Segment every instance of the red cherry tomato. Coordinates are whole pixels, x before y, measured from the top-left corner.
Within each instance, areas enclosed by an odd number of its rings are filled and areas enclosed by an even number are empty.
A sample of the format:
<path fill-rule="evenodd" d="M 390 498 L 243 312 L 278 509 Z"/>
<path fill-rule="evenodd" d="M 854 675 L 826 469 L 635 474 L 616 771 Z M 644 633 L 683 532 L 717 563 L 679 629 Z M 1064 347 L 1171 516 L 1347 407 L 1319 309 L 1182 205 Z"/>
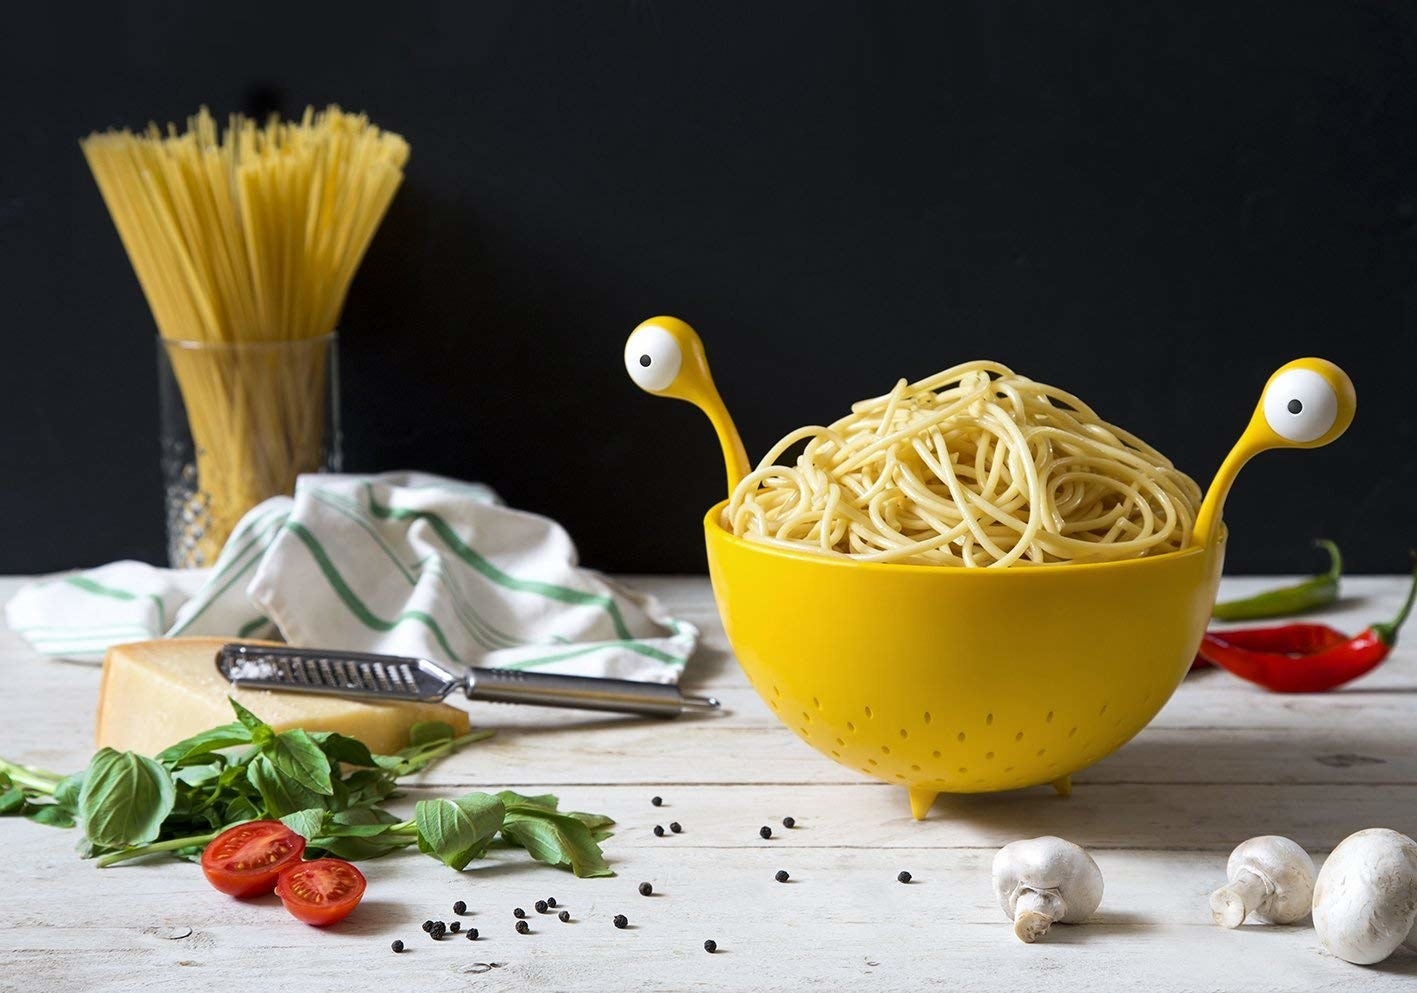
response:
<path fill-rule="evenodd" d="M 268 893 L 273 890 L 282 871 L 300 862 L 306 844 L 305 839 L 278 821 L 252 821 L 235 826 L 222 832 L 206 846 L 201 857 L 202 870 L 211 885 L 223 893 L 238 897 L 246 897 Z"/>
<path fill-rule="evenodd" d="M 366 880 L 360 871 L 348 862 L 331 858 L 323 858 L 288 867 L 281 873 L 275 889 L 288 912 L 302 922 L 315 926 L 325 926 L 343 919 L 359 904 L 366 888 Z"/>

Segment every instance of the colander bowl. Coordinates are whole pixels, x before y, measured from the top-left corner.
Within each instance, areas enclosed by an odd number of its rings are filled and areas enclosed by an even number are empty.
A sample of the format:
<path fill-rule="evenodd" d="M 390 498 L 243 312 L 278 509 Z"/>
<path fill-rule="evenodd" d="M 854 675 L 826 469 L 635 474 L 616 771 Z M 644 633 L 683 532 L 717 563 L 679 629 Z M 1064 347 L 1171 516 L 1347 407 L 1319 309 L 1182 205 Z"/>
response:
<path fill-rule="evenodd" d="M 1120 562 L 988 570 L 868 563 L 779 549 L 736 537 L 721 526 L 722 503 L 704 517 L 709 570 L 718 608 L 735 654 L 755 690 L 781 720 L 809 745 L 843 765 L 909 790 L 913 815 L 922 819 L 938 793 L 989 792 L 1051 783 L 1067 793 L 1070 775 L 1107 756 L 1139 732 L 1169 699 L 1187 672 L 1208 621 L 1222 569 L 1225 531 L 1210 546 Z"/>
<path fill-rule="evenodd" d="M 999 569 L 880 563 L 773 546 L 736 537 L 720 524 L 727 500 L 710 509 L 704 519 L 710 579 L 729 640 L 752 685 L 783 722 L 815 749 L 844 765 L 909 790 L 912 814 L 922 819 L 939 792 L 988 792 L 1049 783 L 1066 795 L 1072 774 L 1121 747 L 1153 718 L 1183 680 L 1207 624 L 1221 574 L 1226 538 L 1221 512 L 1240 468 L 1263 450 L 1320 448 L 1344 434 L 1356 411 L 1356 392 L 1346 372 L 1323 358 L 1294 359 L 1271 374 L 1246 428 L 1221 464 L 1199 507 L 1185 548 L 1151 557 L 1110 562 L 1028 565 Z M 625 341 L 625 372 L 644 391 L 693 403 L 709 418 L 719 440 L 730 494 L 750 473 L 745 448 L 713 381 L 702 341 L 692 327 L 677 318 L 662 315 L 642 322 Z"/>

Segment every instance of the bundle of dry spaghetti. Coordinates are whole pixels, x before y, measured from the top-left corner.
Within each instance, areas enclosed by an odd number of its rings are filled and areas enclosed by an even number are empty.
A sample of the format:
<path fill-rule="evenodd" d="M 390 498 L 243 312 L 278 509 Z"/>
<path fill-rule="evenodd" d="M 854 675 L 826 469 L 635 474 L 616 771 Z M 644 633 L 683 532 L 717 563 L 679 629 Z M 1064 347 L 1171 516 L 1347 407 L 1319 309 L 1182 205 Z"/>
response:
<path fill-rule="evenodd" d="M 804 427 L 784 437 L 734 490 L 723 523 L 741 537 L 789 548 L 868 561 L 993 567 L 1106 561 L 1160 554 L 1187 547 L 1201 499 L 1200 488 L 1161 454 L 1136 437 L 1108 423 L 1073 395 L 1018 375 L 1000 364 L 975 360 L 910 385 L 902 379 L 889 394 L 854 404 L 850 415 L 827 427 Z M 806 448 L 790 465 L 777 462 L 803 441 Z"/>
<path fill-rule="evenodd" d="M 126 130 L 91 135 L 80 143 L 150 306 L 182 394 L 197 455 L 197 472 L 203 505 L 193 564 L 211 561 L 240 515 L 269 495 L 291 491 L 297 474 L 319 468 L 323 451 L 329 348 L 352 278 L 401 181 L 410 146 L 403 139 L 333 105 L 320 113 L 308 108 L 299 122 L 272 118 L 263 125 L 236 114 L 221 131 L 205 107 L 187 121 L 186 131 L 152 125 L 139 135 Z"/>

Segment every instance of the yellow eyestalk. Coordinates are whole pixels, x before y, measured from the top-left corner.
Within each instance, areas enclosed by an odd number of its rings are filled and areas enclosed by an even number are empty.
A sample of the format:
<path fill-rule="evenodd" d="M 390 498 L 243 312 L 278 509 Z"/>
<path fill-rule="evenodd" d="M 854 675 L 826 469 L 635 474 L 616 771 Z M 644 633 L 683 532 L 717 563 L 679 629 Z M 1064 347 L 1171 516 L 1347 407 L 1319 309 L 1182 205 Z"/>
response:
<path fill-rule="evenodd" d="M 624 353 L 625 367 L 632 380 L 645 391 L 655 395 L 677 398 L 694 404 L 708 417 L 716 433 L 722 449 L 730 495 L 749 470 L 747 455 L 737 430 L 714 384 L 701 339 L 690 325 L 674 317 L 660 316 L 641 323 L 628 338 Z"/>
<path fill-rule="evenodd" d="M 1226 498 L 1240 469 L 1257 454 L 1275 448 L 1317 448 L 1328 444 L 1344 433 L 1351 423 L 1356 410 L 1356 393 L 1351 380 L 1341 368 L 1324 358 L 1299 358 L 1284 365 L 1270 377 L 1246 429 L 1217 472 L 1200 508 L 1192 541 L 1193 546 L 1211 546 L 1217 538 Z"/>

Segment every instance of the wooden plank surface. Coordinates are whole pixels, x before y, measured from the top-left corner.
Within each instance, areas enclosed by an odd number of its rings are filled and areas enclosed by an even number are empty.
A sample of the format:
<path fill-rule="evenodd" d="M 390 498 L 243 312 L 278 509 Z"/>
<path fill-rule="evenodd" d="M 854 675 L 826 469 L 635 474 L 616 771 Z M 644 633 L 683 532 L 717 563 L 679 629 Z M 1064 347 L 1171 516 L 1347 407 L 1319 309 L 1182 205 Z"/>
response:
<path fill-rule="evenodd" d="M 359 912 L 337 930 L 318 932 L 288 919 L 272 899 L 239 904 L 212 892 L 191 865 L 159 862 L 100 871 L 73 856 L 73 834 L 7 818 L 0 823 L 6 853 L 0 883 L 0 990 L 212 990 L 296 983 L 310 989 L 798 990 L 899 989 L 1097 990 L 1126 985 L 1149 990 L 1380 990 L 1413 988 L 1417 956 L 1400 954 L 1379 968 L 1362 969 L 1321 954 L 1310 927 L 1221 930 L 1210 923 L 1205 895 L 1222 881 L 1225 853 L 1250 833 L 1287 833 L 1319 856 L 1352 830 L 1375 825 L 1417 832 L 1417 653 L 1401 645 L 1387 665 L 1338 694 L 1292 697 L 1269 695 L 1217 671 L 1193 674 L 1150 727 L 1122 750 L 1079 775 L 1071 799 L 1041 789 L 942 799 L 924 824 L 911 821 L 903 793 L 826 761 L 774 721 L 732 661 L 703 578 L 631 579 L 704 628 L 706 639 L 684 685 L 720 696 L 729 714 L 666 724 L 515 707 L 474 707 L 474 723 L 497 728 L 498 736 L 428 770 L 411 796 L 505 786 L 555 792 L 572 806 L 611 813 L 621 824 L 606 848 L 620 875 L 610 880 L 578 880 L 505 852 L 458 875 L 414 854 L 366 863 L 370 892 Z M 82 766 L 89 756 L 98 669 L 38 659 L 8 632 L 0 632 L 0 756 L 66 772 Z M 989 863 L 995 849 L 1014 838 L 1057 833 L 1090 847 L 1107 879 L 1097 918 L 1030 947 L 1016 942 L 989 889 Z M 1345 601 L 1323 618 L 1354 631 L 1395 611 L 1405 583 L 1398 577 L 1345 580 Z M 447 917 L 456 898 L 468 901 L 484 939 L 432 942 L 417 929 L 424 917 Z M 511 909 L 553 894 L 574 914 L 570 925 L 534 915 L 532 935 L 515 935 Z M 1224 595 L 1236 595 L 1272 580 L 1227 580 Z M 681 821 L 685 833 L 656 839 L 652 825 Z M 634 890 L 640 880 L 653 880 L 659 895 L 643 899 Z M 635 927 L 618 932 L 609 923 L 616 912 L 628 915 Z M 387 946 L 397 936 L 413 950 L 395 957 Z M 894 878 L 903 867 L 918 881 L 903 887 Z M 775 826 L 773 841 L 756 836 L 761 823 Z M 701 950 L 706 937 L 721 945 L 714 957 Z M 778 867 L 792 873 L 788 885 L 772 880 Z M 788 832 L 778 822 L 790 813 L 800 826 Z M 3 580 L 0 601 L 19 585 Z"/>

